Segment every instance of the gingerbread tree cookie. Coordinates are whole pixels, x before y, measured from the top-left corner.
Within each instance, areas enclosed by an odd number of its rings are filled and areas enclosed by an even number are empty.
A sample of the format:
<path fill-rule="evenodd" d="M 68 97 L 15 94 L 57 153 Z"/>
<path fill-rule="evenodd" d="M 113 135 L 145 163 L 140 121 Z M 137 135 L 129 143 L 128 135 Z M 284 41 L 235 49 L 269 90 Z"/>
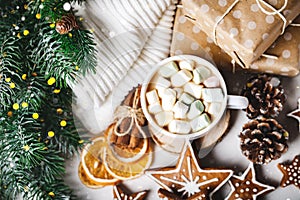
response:
<path fill-rule="evenodd" d="M 230 178 L 229 182 L 231 186 L 232 190 L 230 194 L 226 197 L 226 200 L 233 200 L 240 199 L 255 200 L 257 196 L 261 195 L 275 189 L 274 187 L 267 185 L 261 183 L 256 180 L 255 175 L 255 170 L 253 164 L 251 163 L 241 177 L 233 175 L 232 178 Z"/>
<path fill-rule="evenodd" d="M 173 193 L 178 196 L 182 199 L 197 199 L 202 200 L 211 198 L 214 192 L 216 192 L 222 185 L 226 183 L 233 173 L 232 170 L 210 169 L 201 169 L 195 155 L 190 142 L 186 142 L 186 144 L 183 150 L 177 163 L 176 167 L 168 167 L 156 170 L 150 171 L 146 171 L 146 174 L 152 178 L 166 190 L 171 193 Z"/>
<path fill-rule="evenodd" d="M 281 181 L 280 186 L 285 187 L 292 184 L 299 188 L 300 190 L 300 157 L 299 155 L 295 157 L 291 163 L 282 163 L 278 164 L 278 167 L 284 175 Z"/>
<path fill-rule="evenodd" d="M 147 196 L 147 191 L 143 191 L 131 194 L 130 195 L 124 192 L 124 190 L 119 186 L 121 185 L 115 185 L 113 188 L 113 192 L 114 196 L 113 200 L 141 200 L 145 199 L 146 194 Z"/>

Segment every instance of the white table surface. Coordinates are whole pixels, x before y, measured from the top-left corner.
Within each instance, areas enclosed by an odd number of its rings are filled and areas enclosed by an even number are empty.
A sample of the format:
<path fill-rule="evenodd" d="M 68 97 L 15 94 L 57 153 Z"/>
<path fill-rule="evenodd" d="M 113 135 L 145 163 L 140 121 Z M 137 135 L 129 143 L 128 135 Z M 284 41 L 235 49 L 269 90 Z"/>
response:
<path fill-rule="evenodd" d="M 300 190 L 293 185 L 283 188 L 279 186 L 282 175 L 280 171 L 277 167 L 277 164 L 284 161 L 291 161 L 296 155 L 300 154 L 300 141 L 299 126 L 297 120 L 286 116 L 286 114 L 297 108 L 297 100 L 300 95 L 300 77 L 281 77 L 282 83 L 287 95 L 287 101 L 284 105 L 284 109 L 277 119 L 290 134 L 288 143 L 289 149 L 280 159 L 273 161 L 268 165 L 256 166 L 256 171 L 257 179 L 262 182 L 276 187 L 276 190 L 271 192 L 266 195 L 257 197 L 258 199 L 271 200 L 300 200 Z M 244 111 L 231 111 L 230 127 L 228 132 L 223 138 L 205 158 L 201 159 L 200 167 L 222 167 L 234 170 L 234 174 L 241 175 L 247 167 L 249 162 L 242 154 L 240 148 L 240 141 L 238 136 L 243 126 L 248 120 Z M 80 181 L 77 174 L 79 160 L 79 156 L 76 156 L 72 159 L 67 161 L 66 165 L 67 169 L 67 173 L 65 179 L 66 181 L 80 198 L 86 200 L 113 199 L 112 187 L 108 186 L 100 189 L 90 189 L 84 186 Z M 157 195 L 157 191 L 159 187 L 154 181 L 145 175 L 139 178 L 123 182 L 132 192 L 144 190 L 150 190 L 146 199 L 153 200 L 159 199 Z M 247 80 L 252 74 L 239 71 L 234 73 L 230 72 L 222 72 L 228 87 L 229 94 L 239 94 Z M 178 156 L 164 151 L 158 147 L 155 148 L 154 159 L 151 168 L 169 166 L 175 165 Z M 102 124 L 98 127 L 104 126 L 110 122 L 111 112 L 106 110 L 107 115 L 103 114 L 102 105 L 92 105 L 89 109 L 82 117 L 87 117 L 90 122 L 94 120 Z M 228 184 L 222 188 L 223 193 L 216 194 L 216 199 L 223 199 L 225 194 L 229 192 Z M 106 104 L 110 104 L 115 101 L 110 98 Z M 132 83 L 134 86 L 136 83 Z"/>

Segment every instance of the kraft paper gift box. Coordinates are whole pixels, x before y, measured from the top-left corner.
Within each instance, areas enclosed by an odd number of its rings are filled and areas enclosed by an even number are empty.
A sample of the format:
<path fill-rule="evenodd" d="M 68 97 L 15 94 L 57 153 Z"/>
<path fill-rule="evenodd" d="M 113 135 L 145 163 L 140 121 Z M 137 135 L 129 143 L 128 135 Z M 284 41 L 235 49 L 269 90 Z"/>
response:
<path fill-rule="evenodd" d="M 205 58 L 213 63 L 221 69 L 225 69 L 232 70 L 233 65 L 232 62 L 232 58 L 222 50 L 219 46 L 215 45 L 212 39 L 197 25 L 184 16 L 184 13 L 181 7 L 178 7 L 174 24 L 174 28 L 171 49 L 171 55 L 186 54 L 190 54 L 199 56 Z M 300 66 L 299 67 L 300 58 L 299 60 L 300 50 L 300 27 L 290 25 L 285 31 L 285 33 L 278 38 L 265 53 L 252 63 L 250 64 L 249 69 L 258 72 L 264 72 L 287 76 L 294 76 L 298 74 Z M 292 23 L 298 24 L 300 21 L 300 16 Z M 240 67 L 236 67 L 238 70 Z"/>
<path fill-rule="evenodd" d="M 300 67 L 300 27 L 298 23 L 300 22 L 300 15 L 295 21 L 295 25 L 293 24 L 287 27 L 284 34 L 279 37 L 268 49 L 265 53 L 250 65 L 250 69 L 271 73 L 287 76 L 295 76 L 299 73 Z"/>
<path fill-rule="evenodd" d="M 286 26 L 294 20 L 298 14 L 300 14 L 300 0 L 182 0 L 185 15 L 195 22 L 213 41 L 216 44 L 235 60 L 235 62 L 244 68 L 250 68 L 250 65 L 262 55 L 284 31 Z"/>

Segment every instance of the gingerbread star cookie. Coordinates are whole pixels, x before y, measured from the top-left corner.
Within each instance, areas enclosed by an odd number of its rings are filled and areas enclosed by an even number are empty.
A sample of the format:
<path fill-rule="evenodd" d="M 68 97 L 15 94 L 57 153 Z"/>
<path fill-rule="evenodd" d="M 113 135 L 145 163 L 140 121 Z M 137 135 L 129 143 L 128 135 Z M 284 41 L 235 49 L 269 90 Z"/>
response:
<path fill-rule="evenodd" d="M 298 120 L 299 124 L 299 132 L 300 130 L 300 97 L 298 100 L 298 109 L 295 110 L 287 114 L 287 116 L 292 117 Z"/>
<path fill-rule="evenodd" d="M 231 186 L 232 190 L 230 194 L 226 197 L 226 200 L 238 200 L 236 199 L 243 200 L 255 200 L 258 196 L 268 192 L 275 189 L 274 187 L 267 185 L 261 183 L 256 180 L 255 175 L 255 170 L 253 164 L 251 163 L 241 177 L 233 175 L 230 179 L 229 182 Z"/>
<path fill-rule="evenodd" d="M 143 191 L 131 194 L 130 195 L 124 192 L 124 190 L 119 186 L 121 185 L 116 185 L 114 186 L 113 187 L 113 192 L 114 196 L 113 200 L 141 200 L 145 199 L 146 194 L 147 196 L 147 191 Z"/>
<path fill-rule="evenodd" d="M 166 190 L 162 188 L 161 187 L 158 191 L 158 195 L 160 199 L 165 200 L 182 200 L 182 198 L 180 196 L 168 191 L 169 190 Z"/>
<path fill-rule="evenodd" d="M 284 175 L 281 181 L 280 186 L 285 187 L 289 185 L 293 184 L 300 189 L 300 157 L 299 155 L 295 157 L 291 163 L 282 163 L 278 164 L 278 167 Z"/>
<path fill-rule="evenodd" d="M 174 194 L 181 199 L 195 199 L 202 200 L 210 198 L 213 194 L 216 191 L 224 184 L 228 181 L 228 179 L 232 176 L 233 172 L 232 170 L 210 169 L 201 169 L 195 155 L 190 142 L 187 141 L 185 146 L 183 150 L 175 167 L 168 167 L 156 170 L 150 171 L 146 171 L 146 174 L 156 181 L 159 184 L 167 191 L 170 192 L 166 195 Z"/>

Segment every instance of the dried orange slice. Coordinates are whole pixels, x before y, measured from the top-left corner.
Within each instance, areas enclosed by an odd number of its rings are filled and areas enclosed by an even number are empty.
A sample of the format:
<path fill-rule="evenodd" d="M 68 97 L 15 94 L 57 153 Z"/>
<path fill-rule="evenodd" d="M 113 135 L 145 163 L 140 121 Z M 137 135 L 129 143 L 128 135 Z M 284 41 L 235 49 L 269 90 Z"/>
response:
<path fill-rule="evenodd" d="M 86 186 L 90 188 L 95 189 L 103 187 L 108 185 L 112 185 L 111 184 L 107 184 L 102 182 L 97 182 L 91 179 L 84 170 L 82 166 L 82 165 L 81 161 L 78 168 L 78 175 L 82 183 Z"/>
<path fill-rule="evenodd" d="M 81 155 L 81 165 L 82 169 L 86 174 L 87 177 L 94 182 L 96 182 L 100 184 L 101 185 L 112 185 L 119 181 L 119 180 L 113 177 L 106 169 L 106 168 L 103 163 L 103 157 L 105 150 L 107 147 L 107 142 L 105 138 L 106 137 L 98 137 L 94 139 L 93 139 L 91 143 L 87 144 L 84 148 Z"/>
<path fill-rule="evenodd" d="M 121 161 L 115 156 L 110 148 L 108 148 L 104 149 L 104 151 L 103 158 L 106 169 L 114 178 L 122 180 L 126 180 L 134 178 L 136 178 L 142 175 L 146 169 L 148 169 L 152 161 L 152 152 L 150 149 L 150 145 L 146 153 L 140 159 L 130 163 Z"/>

